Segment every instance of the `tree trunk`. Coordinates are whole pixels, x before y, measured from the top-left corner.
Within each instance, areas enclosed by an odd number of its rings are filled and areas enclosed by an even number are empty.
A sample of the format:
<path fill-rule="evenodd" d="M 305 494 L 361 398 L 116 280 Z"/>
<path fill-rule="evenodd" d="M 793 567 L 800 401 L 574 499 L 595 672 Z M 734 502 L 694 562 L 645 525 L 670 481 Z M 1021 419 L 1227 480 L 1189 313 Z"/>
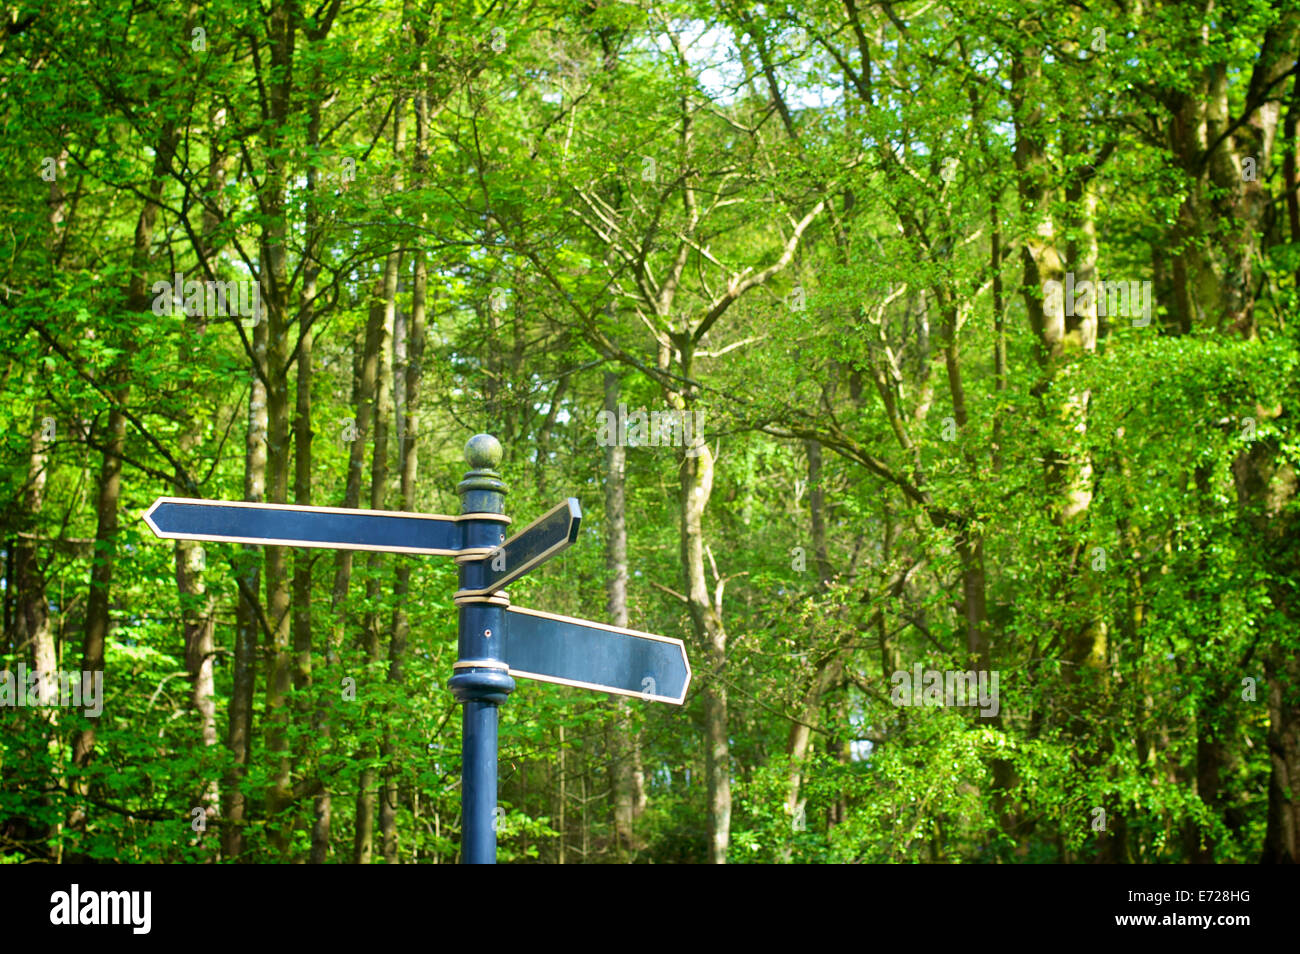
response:
<path fill-rule="evenodd" d="M 242 860 L 245 842 L 244 831 L 248 813 L 247 797 L 241 788 L 252 757 L 252 715 L 256 681 L 261 608 L 258 602 L 263 547 L 248 545 L 240 548 L 235 571 L 239 580 L 231 696 L 228 712 L 227 744 L 230 751 L 231 766 L 224 781 L 225 792 L 222 800 L 226 808 L 223 832 L 223 857 L 228 860 Z M 267 448 L 267 414 L 266 391 L 262 370 L 266 367 L 268 323 L 260 317 L 253 328 L 251 337 L 253 369 L 251 373 L 245 448 L 244 501 L 263 502 L 265 495 Z"/>
<path fill-rule="evenodd" d="M 1267 736 L 1270 770 L 1266 834 L 1261 863 L 1300 864 L 1300 688 L 1300 658 L 1279 651 L 1266 664 L 1269 725 Z"/>
<path fill-rule="evenodd" d="M 313 702 L 312 569 L 317 555 L 298 549 L 294 551 L 292 590 L 293 611 L 292 630 L 294 662 L 292 686 L 303 702 L 294 712 L 299 723 L 313 726 L 309 737 L 304 735 L 295 747 L 295 760 L 301 767 L 300 792 L 313 797 L 309 861 L 322 864 L 328 854 L 328 800 L 319 770 L 322 745 L 329 737 L 323 705 Z M 312 505 L 313 440 L 315 436 L 311 420 L 316 311 L 320 266 L 318 258 L 321 243 L 319 203 L 320 172 L 314 163 L 308 166 L 304 227 L 307 240 L 302 267 L 303 283 L 299 300 L 296 408 L 294 423 L 294 503 L 305 506 Z M 308 102 L 307 147 L 313 155 L 320 148 L 323 72 L 321 60 L 313 59 Z M 307 33 L 313 47 L 329 32 L 331 16 Z"/>
<path fill-rule="evenodd" d="M 1254 263 L 1259 256 L 1270 197 L 1262 182 L 1270 167 L 1281 110 L 1277 90 L 1294 64 L 1294 48 L 1300 32 L 1300 16 L 1289 9 L 1269 28 L 1253 67 L 1241 116 L 1232 118 L 1224 70 L 1213 60 L 1193 77 L 1192 88 L 1169 97 L 1170 142 L 1174 157 L 1187 178 L 1186 195 L 1169 247 L 1181 250 L 1174 258 L 1174 294 L 1182 331 L 1212 322 L 1217 329 L 1235 332 L 1247 341 L 1256 339 Z M 1300 795 L 1295 782 L 1300 776 L 1300 703 L 1294 691 L 1297 661 L 1282 644 L 1261 649 L 1268 680 L 1270 778 L 1264 861 L 1295 861 Z M 1272 579 L 1293 579 L 1300 568 L 1285 542 L 1294 538 L 1296 527 L 1289 506 L 1297 491 L 1296 473 L 1284 461 L 1275 438 L 1254 441 L 1232 464 L 1239 508 L 1254 531 Z M 1198 725 L 1198 738 L 1205 738 L 1205 749 L 1198 752 L 1197 778 L 1215 797 L 1222 760 L 1214 725 Z M 1300 613 L 1284 587 L 1270 585 L 1270 601 L 1275 612 L 1293 628 Z M 1198 230 L 1206 223 L 1232 223 L 1213 243 Z M 1246 156 L 1255 161 L 1257 174 L 1246 178 L 1242 164 Z M 1191 855 L 1207 860 L 1198 836 Z M 1288 111 L 1300 107 L 1293 98 Z"/>
<path fill-rule="evenodd" d="M 705 762 L 710 824 L 708 853 L 709 863 L 726 864 L 729 843 L 731 804 L 729 739 L 728 734 L 728 700 L 725 678 L 727 635 L 719 613 L 712 600 L 706 578 L 704 543 L 704 515 L 712 490 L 714 458 L 706 442 L 697 436 L 697 456 L 684 456 L 680 472 L 681 550 L 687 585 L 688 606 L 697 642 L 704 648 L 708 674 L 702 692 L 705 714 Z"/>
<path fill-rule="evenodd" d="M 401 253 L 395 250 L 388 255 L 383 280 L 383 300 L 375 304 L 372 319 L 377 311 L 381 323 L 375 344 L 378 364 L 376 371 L 374 426 L 374 447 L 371 471 L 370 510 L 386 510 L 386 492 L 389 472 L 388 457 L 389 424 L 393 414 L 391 347 Z M 367 865 L 372 861 L 376 812 L 376 770 L 367 766 L 361 772 L 356 800 L 356 824 L 354 846 L 354 863 Z M 363 627 L 362 646 L 368 673 L 372 673 L 380 658 L 380 616 L 373 611 L 367 614 Z M 382 583 L 380 571 L 384 557 L 376 552 L 367 558 L 367 602 L 372 606 L 379 599 Z"/>
<path fill-rule="evenodd" d="M 315 262 L 308 262 L 304 268 L 304 279 L 298 317 L 297 391 L 293 432 L 294 456 L 294 504 L 310 506 L 312 502 L 313 436 L 311 420 L 314 338 L 312 326 L 319 268 Z M 317 555 L 301 548 L 293 550 L 292 606 L 293 690 L 302 703 L 295 707 L 295 717 L 300 724 L 314 726 L 311 736 L 318 737 L 320 727 L 315 708 L 310 704 L 310 692 L 313 682 L 312 644 L 312 567 Z M 304 769 L 302 791 L 318 793 L 319 779 L 315 777 L 316 756 L 305 733 L 295 747 L 295 761 Z M 315 231 L 314 215 L 309 212 L 308 235 Z M 313 819 L 320 808 L 316 801 Z"/>
<path fill-rule="evenodd" d="M 402 510 L 416 512 L 416 484 L 418 473 L 418 427 L 416 421 L 419 404 L 426 321 L 427 267 L 423 254 L 416 252 L 410 321 L 403 323 L 403 333 L 394 337 L 395 390 L 400 379 L 403 397 L 399 428 L 399 455 Z M 403 680 L 403 666 L 409 638 L 409 624 L 406 608 L 410 587 L 411 563 L 403 558 L 397 567 L 394 589 L 394 612 L 389 647 L 389 681 L 400 686 Z M 386 727 L 383 744 L 384 782 L 380 813 L 380 823 L 384 856 L 387 863 L 394 864 L 398 862 L 396 811 L 399 794 L 397 780 L 397 753 Z M 396 712 L 390 709 L 389 718 L 395 718 Z"/>
<path fill-rule="evenodd" d="M 199 739 L 206 750 L 216 746 L 218 739 L 216 720 L 214 663 L 215 649 L 215 597 L 207 591 L 203 575 L 206 569 L 206 551 L 200 541 L 177 541 L 175 554 L 176 576 L 182 616 L 182 630 L 186 669 L 191 685 L 191 704 L 198 717 Z M 197 360 L 197 343 L 206 335 L 208 328 L 207 315 L 186 315 L 179 367 L 187 367 Z M 213 242 L 221 221 L 213 209 L 205 207 L 202 216 L 201 243 L 196 250 L 201 263 L 213 269 L 218 251 Z M 205 822 L 197 840 L 201 845 L 208 827 L 220 816 L 220 784 L 214 777 L 199 792 L 197 808 L 202 809 Z M 221 195 L 226 179 L 226 157 L 214 147 L 209 157 L 206 188 L 211 196 Z M 182 461 L 188 461 L 202 440 L 202 429 L 198 420 L 192 418 L 177 438 Z M 225 108 L 214 105 L 209 109 L 209 122 L 214 138 L 225 123 Z M 183 484 L 187 476 L 177 473 L 177 482 Z M 190 488 L 190 493 L 197 494 L 197 488 Z"/>
<path fill-rule="evenodd" d="M 100 444 L 103 449 L 96 504 L 97 525 L 84 631 L 82 672 L 103 672 L 106 642 L 111 623 L 111 595 L 119 520 L 118 512 L 127 420 L 125 408 L 130 392 L 129 362 L 134 346 L 129 337 L 106 382 L 113 400 Z M 134 236 L 126 306 L 128 315 L 143 312 L 150 306 L 147 271 L 151 260 L 151 247 L 163 186 L 177 142 L 176 130 L 167 130 L 155 146 L 155 157 L 147 198 L 137 220 Z M 96 728 L 101 714 L 92 718 L 89 726 L 76 734 L 73 744 L 73 762 L 83 770 L 91 760 L 95 746 Z M 81 829 L 87 821 L 84 811 L 78 806 L 71 815 L 70 826 Z M 75 786 L 79 795 L 88 795 L 88 788 L 83 778 Z"/>
<path fill-rule="evenodd" d="M 609 753 L 616 851 L 621 859 L 640 848 L 634 833 L 634 823 L 644 809 L 645 792 L 639 740 L 625 697 L 611 695 L 612 719 L 608 724 L 607 743 Z M 613 625 L 626 628 L 628 624 L 627 597 L 628 576 L 626 514 L 626 448 L 615 440 L 605 448 L 606 468 L 605 509 L 606 523 L 607 616 Z M 610 370 L 604 373 L 604 410 L 616 416 L 620 390 L 619 376 Z"/>
<path fill-rule="evenodd" d="M 1269 594 L 1272 606 L 1292 632 L 1300 621 L 1300 610 L 1289 582 L 1300 577 L 1300 558 L 1295 541 L 1300 538 L 1300 522 L 1295 515 L 1295 499 L 1300 490 L 1300 477 L 1285 459 L 1277 436 L 1251 442 L 1250 449 L 1239 456 L 1233 465 L 1238 504 L 1262 553 L 1261 560 L 1270 572 Z M 1300 655 L 1280 639 L 1264 655 L 1269 723 L 1266 738 L 1270 762 L 1268 809 L 1265 838 L 1261 861 L 1268 863 L 1295 863 L 1300 860 Z"/>
<path fill-rule="evenodd" d="M 418 473 L 418 415 L 427 319 L 427 262 L 425 252 L 416 249 L 413 266 L 412 306 L 409 321 L 395 312 L 395 332 L 393 338 L 393 389 L 396 414 L 402 509 L 410 513 L 417 510 L 416 484 Z M 390 708 L 381 749 L 384 763 L 380 819 L 382 848 L 386 864 L 398 863 L 397 808 L 399 795 L 397 753 L 388 729 L 395 714 Z M 388 653 L 390 682 L 401 685 L 409 637 L 409 623 L 406 608 L 410 587 L 411 563 L 400 557 L 395 576 L 393 617 Z M 413 37 L 418 56 L 421 81 L 417 82 L 412 104 L 415 121 L 415 140 L 413 178 L 417 187 L 423 187 L 426 179 L 428 151 L 428 127 L 427 60 L 422 52 L 426 39 L 425 31 L 415 31 Z M 427 222 L 427 214 L 421 212 L 421 223 Z"/>
<path fill-rule="evenodd" d="M 45 576 L 39 557 L 38 539 L 41 513 L 44 507 L 48 460 L 45 423 L 39 407 L 35 413 L 29 443 L 27 477 L 23 492 L 23 506 L 17 533 L 10 549 L 12 563 L 10 581 L 15 591 L 14 650 L 22 659 L 29 647 L 38 681 L 38 696 L 42 705 L 52 707 L 39 710 L 40 716 L 47 720 L 51 737 L 57 739 L 59 710 L 52 706 L 58 695 L 58 652 L 50 617 Z M 57 790 L 64 788 L 63 747 L 60 743 L 58 761 L 50 786 Z M 46 828 L 44 835 L 47 842 L 55 842 L 63 826 L 62 820 L 53 820 Z M 58 863 L 62 856 L 62 843 L 58 841 L 53 860 Z M 44 807 L 50 808 L 53 799 L 47 796 L 41 800 Z"/>
<path fill-rule="evenodd" d="M 12 547 L 14 584 L 17 592 L 14 623 L 15 651 L 24 654 L 30 649 L 37 677 L 40 703 L 47 706 L 58 695 L 57 668 L 57 651 L 51 626 L 45 579 L 38 552 L 39 518 L 44 507 L 48 460 L 43 419 L 38 409 L 29 441 L 27 476 L 23 493 L 23 521 Z M 57 725 L 57 709 L 47 709 L 42 712 L 51 722 L 52 727 Z"/>
<path fill-rule="evenodd" d="M 289 211 L 285 194 L 289 179 L 287 160 L 281 153 L 283 138 L 288 136 L 298 12 L 293 4 L 279 0 L 270 9 L 269 23 L 271 72 L 267 137 L 267 173 L 260 205 L 266 222 L 262 237 L 262 297 L 269 321 L 266 370 L 268 430 L 267 455 L 267 492 L 271 503 L 287 504 L 290 462 L 289 347 L 290 319 L 287 248 Z M 287 547 L 265 547 L 265 597 L 269 628 L 268 669 L 265 691 L 266 744 L 271 770 L 266 809 L 270 844 L 280 860 L 287 860 L 293 819 L 288 811 L 292 802 L 289 727 L 292 715 L 288 700 L 292 679 L 290 597 Z"/>

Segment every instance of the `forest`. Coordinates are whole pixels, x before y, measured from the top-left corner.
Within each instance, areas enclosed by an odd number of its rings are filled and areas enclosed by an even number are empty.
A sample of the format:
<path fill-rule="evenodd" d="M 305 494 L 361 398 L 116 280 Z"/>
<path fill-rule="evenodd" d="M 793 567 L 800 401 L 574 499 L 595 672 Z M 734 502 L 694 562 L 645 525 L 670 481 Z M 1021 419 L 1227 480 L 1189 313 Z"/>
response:
<path fill-rule="evenodd" d="M 458 515 L 471 436 L 499 439 L 505 511 L 517 531 L 572 496 L 583 510 L 574 545 L 509 586 L 511 604 L 684 640 L 693 675 L 681 706 L 521 679 L 500 712 L 497 856 L 504 863 L 1258 864 L 1300 861 L 1300 4 L 1295 0 L 463 0 L 5 0 L 0 35 L 0 344 L 0 863 L 455 863 L 462 860 L 461 707 L 447 687 L 457 655 L 456 562 L 442 557 L 156 537 L 143 517 L 158 497 Z"/>

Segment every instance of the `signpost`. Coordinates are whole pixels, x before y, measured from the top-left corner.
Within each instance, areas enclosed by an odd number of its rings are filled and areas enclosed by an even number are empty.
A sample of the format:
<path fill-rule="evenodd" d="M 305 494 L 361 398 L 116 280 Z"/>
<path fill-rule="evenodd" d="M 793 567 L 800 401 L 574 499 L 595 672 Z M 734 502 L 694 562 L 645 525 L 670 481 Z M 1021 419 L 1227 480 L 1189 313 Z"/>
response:
<path fill-rule="evenodd" d="M 458 486 L 462 513 L 450 516 L 161 497 L 143 515 L 148 526 L 161 538 L 454 556 L 459 568 L 459 587 L 453 598 L 459 613 L 458 656 L 448 686 L 462 706 L 462 860 L 467 863 L 495 863 L 498 711 L 515 687 L 514 676 L 678 704 L 684 701 L 690 680 L 690 669 L 682 640 L 511 606 L 503 588 L 575 542 L 582 517 L 578 501 L 571 497 L 507 540 L 503 498 L 508 491 L 496 470 L 503 452 L 497 439 L 482 433 L 470 439 L 464 452 L 471 469 Z"/>

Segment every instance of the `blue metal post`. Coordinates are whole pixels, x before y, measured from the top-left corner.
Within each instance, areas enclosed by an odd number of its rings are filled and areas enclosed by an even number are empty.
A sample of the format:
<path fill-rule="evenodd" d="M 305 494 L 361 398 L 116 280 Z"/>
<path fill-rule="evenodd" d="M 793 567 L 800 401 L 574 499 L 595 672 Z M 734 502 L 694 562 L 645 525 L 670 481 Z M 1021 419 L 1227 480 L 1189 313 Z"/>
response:
<path fill-rule="evenodd" d="M 462 596 L 458 593 L 455 601 L 459 611 L 458 659 L 448 686 L 463 707 L 462 742 L 462 864 L 495 864 L 496 840 L 498 710 L 515 686 L 503 656 L 507 599 L 502 595 Z M 458 558 L 460 591 L 485 588 L 482 559 L 505 540 L 504 495 L 509 491 L 495 470 L 502 458 L 501 444 L 491 435 L 478 434 L 467 443 L 464 455 L 471 468 L 457 488 L 461 501 L 461 515 L 475 515 L 463 521 L 465 549 Z"/>

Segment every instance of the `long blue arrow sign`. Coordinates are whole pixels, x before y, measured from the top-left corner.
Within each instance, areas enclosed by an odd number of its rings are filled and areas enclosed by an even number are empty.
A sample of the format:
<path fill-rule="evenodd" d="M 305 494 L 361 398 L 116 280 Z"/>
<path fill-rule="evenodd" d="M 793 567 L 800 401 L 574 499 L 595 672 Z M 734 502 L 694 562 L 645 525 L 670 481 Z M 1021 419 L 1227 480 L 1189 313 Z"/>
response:
<path fill-rule="evenodd" d="M 478 586 L 458 590 L 457 597 L 486 595 L 503 588 L 573 543 L 577 538 L 581 517 L 581 510 L 577 498 L 569 498 L 565 501 L 507 540 L 497 549 L 478 561 Z"/>
<path fill-rule="evenodd" d="M 505 660 L 513 676 L 633 696 L 652 701 L 682 704 L 692 676 L 682 640 L 523 608 L 509 607 L 505 613 Z"/>
<path fill-rule="evenodd" d="M 361 550 L 434 555 L 456 555 L 463 549 L 461 517 L 408 513 L 161 497 L 145 512 L 144 519 L 158 537 L 268 545 Z"/>

